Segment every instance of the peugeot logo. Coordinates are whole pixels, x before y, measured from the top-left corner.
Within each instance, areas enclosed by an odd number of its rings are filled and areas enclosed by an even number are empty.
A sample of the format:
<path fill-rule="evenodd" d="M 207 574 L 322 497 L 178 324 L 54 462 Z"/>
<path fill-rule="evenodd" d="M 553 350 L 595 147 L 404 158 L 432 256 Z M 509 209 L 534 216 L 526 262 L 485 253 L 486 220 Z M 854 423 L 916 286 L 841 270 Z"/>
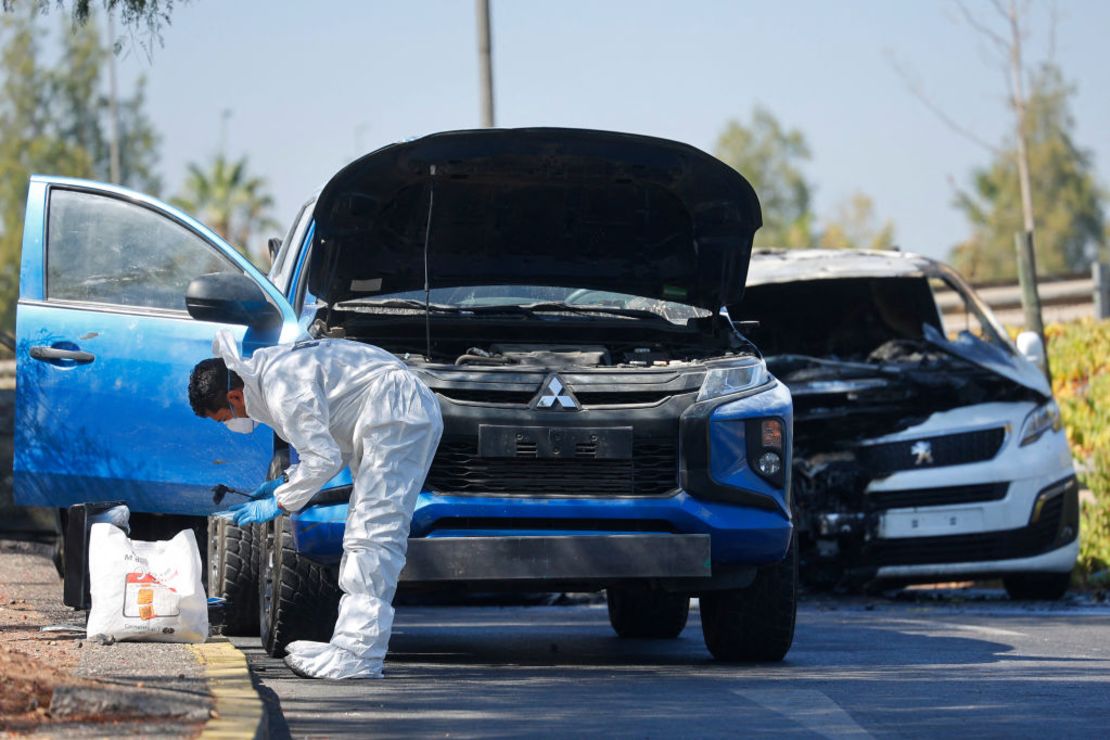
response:
<path fill-rule="evenodd" d="M 914 456 L 914 462 L 915 466 L 920 466 L 928 464 L 933 464 L 933 460 L 931 443 L 924 440 L 920 440 L 913 444 L 910 450 L 910 454 Z"/>
<path fill-rule="evenodd" d="M 553 375 L 546 383 L 536 404 L 536 408 L 547 409 L 555 409 L 576 410 L 580 408 L 578 401 L 571 395 L 557 375 Z"/>

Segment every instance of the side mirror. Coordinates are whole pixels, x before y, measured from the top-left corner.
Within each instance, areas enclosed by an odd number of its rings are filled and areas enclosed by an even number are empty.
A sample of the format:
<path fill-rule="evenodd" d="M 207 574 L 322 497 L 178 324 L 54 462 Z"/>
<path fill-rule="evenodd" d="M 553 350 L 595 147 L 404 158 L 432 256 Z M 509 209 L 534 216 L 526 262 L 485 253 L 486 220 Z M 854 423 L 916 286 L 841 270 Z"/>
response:
<path fill-rule="evenodd" d="M 1019 334 L 1016 339 L 1016 345 L 1019 353 L 1043 372 L 1045 367 L 1046 359 L 1046 352 L 1045 347 L 1039 335 L 1035 332 L 1030 331 L 1026 331 Z"/>
<path fill-rule="evenodd" d="M 276 256 L 283 243 L 281 238 L 272 237 L 268 239 L 267 245 L 271 264 L 273 264 L 276 258 Z"/>
<path fill-rule="evenodd" d="M 204 321 L 245 325 L 257 330 L 272 329 L 281 323 L 280 311 L 268 301 L 262 288 L 252 279 L 241 273 L 214 273 L 200 276 L 191 281 L 186 291 L 186 306 L 191 318 Z"/>

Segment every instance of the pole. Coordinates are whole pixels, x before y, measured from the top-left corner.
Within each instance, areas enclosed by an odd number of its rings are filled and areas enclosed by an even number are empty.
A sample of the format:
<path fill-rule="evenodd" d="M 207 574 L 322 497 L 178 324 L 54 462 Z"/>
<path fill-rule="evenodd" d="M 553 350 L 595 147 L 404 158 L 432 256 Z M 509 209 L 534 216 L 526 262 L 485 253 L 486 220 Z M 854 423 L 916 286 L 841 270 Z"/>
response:
<path fill-rule="evenodd" d="M 490 128 L 495 125 L 492 62 L 492 48 L 490 17 L 490 5 L 489 0 L 476 0 L 480 72 L 482 128 Z"/>
<path fill-rule="evenodd" d="M 1103 320 L 1110 319 L 1110 264 L 1096 260 L 1092 265 L 1092 274 L 1094 285 L 1094 313 L 1096 320 Z"/>
<path fill-rule="evenodd" d="M 110 181 L 114 184 L 121 184 L 120 128 L 119 123 L 118 92 L 115 47 L 115 37 L 113 13 L 109 10 L 107 14 L 108 34 L 108 40 L 111 47 L 108 72 L 109 80 L 109 153 L 110 159 L 109 164 L 110 170 L 109 175 Z"/>
<path fill-rule="evenodd" d="M 1031 231 L 1023 233 L 1015 233 L 1015 248 L 1024 317 L 1026 330 L 1036 332 L 1045 348 L 1045 374 L 1051 384 L 1051 378 L 1039 294 L 1037 288 L 1035 254 L 1033 248 Z"/>

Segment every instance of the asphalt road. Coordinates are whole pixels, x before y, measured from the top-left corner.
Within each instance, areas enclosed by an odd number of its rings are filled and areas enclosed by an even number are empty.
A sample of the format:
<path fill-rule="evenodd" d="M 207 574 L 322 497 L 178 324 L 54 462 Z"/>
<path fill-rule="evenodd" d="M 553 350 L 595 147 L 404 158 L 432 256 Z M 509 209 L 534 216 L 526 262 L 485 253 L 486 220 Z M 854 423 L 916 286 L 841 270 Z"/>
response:
<path fill-rule="evenodd" d="M 679 640 L 627 642 L 612 635 L 604 605 L 557 607 L 407 607 L 399 609 L 386 680 L 359 682 L 301 680 L 258 649 L 254 640 L 236 640 L 247 652 L 271 710 L 273 736 L 407 736 L 500 737 L 547 734 L 682 737 L 774 735 L 788 737 L 938 736 L 1043 737 L 1105 736 L 1110 725 L 1110 607 L 1087 602 L 1050 607 L 1016 604 L 990 596 L 972 601 L 821 600 L 803 603 L 794 646 L 784 663 L 740 666 L 713 663 L 703 645 L 696 610 Z"/>

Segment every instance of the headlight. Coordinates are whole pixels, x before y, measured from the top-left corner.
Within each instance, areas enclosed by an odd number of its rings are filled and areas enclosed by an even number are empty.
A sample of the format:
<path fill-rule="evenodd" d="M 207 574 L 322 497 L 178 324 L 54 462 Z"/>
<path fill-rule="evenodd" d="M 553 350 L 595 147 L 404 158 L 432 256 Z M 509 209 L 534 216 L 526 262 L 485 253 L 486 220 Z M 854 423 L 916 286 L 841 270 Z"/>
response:
<path fill-rule="evenodd" d="M 1058 406 L 1054 400 L 1049 402 L 1033 410 L 1026 418 L 1023 424 L 1020 446 L 1025 446 L 1034 443 L 1049 430 L 1058 431 L 1062 428 L 1062 420 Z"/>
<path fill-rule="evenodd" d="M 745 360 L 743 364 L 729 365 L 708 368 L 697 399 L 699 402 L 740 392 L 760 385 L 766 382 L 768 375 L 764 361 Z"/>

